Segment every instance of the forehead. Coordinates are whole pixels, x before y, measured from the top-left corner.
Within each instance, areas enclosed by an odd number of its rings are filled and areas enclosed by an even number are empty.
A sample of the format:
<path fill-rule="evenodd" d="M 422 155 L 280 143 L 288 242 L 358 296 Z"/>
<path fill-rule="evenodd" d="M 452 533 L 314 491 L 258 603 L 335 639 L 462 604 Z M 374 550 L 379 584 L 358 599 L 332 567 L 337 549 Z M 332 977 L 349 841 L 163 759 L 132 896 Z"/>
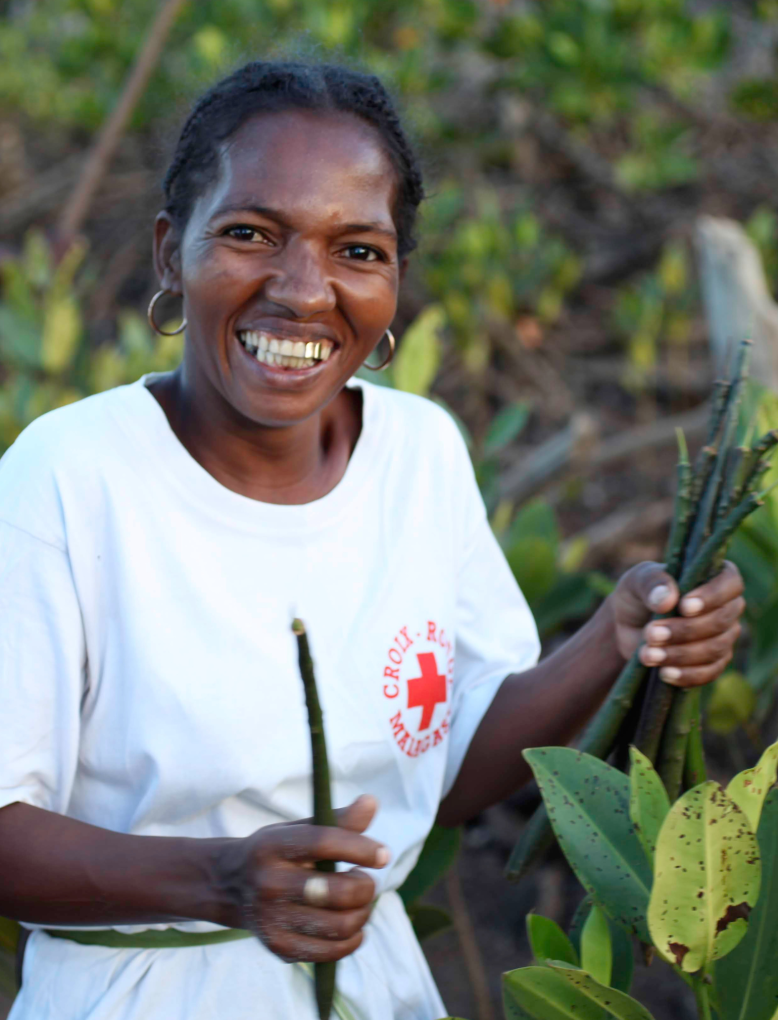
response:
<path fill-rule="evenodd" d="M 392 211 L 396 190 L 396 175 L 375 128 L 349 114 L 293 110 L 254 116 L 222 147 L 218 180 L 207 195 L 202 196 L 210 217 L 220 208 L 249 198 L 253 204 L 275 208 L 289 216 L 337 222 L 381 222 L 392 227 Z"/>

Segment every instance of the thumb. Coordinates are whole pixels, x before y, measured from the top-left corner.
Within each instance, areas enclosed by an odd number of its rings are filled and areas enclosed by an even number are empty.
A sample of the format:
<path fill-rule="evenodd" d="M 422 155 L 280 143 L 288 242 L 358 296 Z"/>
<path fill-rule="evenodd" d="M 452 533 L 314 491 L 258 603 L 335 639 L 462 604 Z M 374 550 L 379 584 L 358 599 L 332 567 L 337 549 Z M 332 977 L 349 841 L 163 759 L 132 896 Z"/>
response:
<path fill-rule="evenodd" d="M 339 809 L 335 812 L 338 827 L 346 829 L 360 834 L 369 827 L 379 807 L 379 801 L 371 795 L 362 795 L 351 804 L 344 808 Z"/>
<path fill-rule="evenodd" d="M 631 569 L 624 577 L 625 610 L 635 626 L 641 626 L 647 621 L 647 615 L 655 613 L 662 614 L 670 612 L 678 602 L 679 592 L 676 582 L 665 570 L 664 565 L 653 562 L 644 562 Z"/>

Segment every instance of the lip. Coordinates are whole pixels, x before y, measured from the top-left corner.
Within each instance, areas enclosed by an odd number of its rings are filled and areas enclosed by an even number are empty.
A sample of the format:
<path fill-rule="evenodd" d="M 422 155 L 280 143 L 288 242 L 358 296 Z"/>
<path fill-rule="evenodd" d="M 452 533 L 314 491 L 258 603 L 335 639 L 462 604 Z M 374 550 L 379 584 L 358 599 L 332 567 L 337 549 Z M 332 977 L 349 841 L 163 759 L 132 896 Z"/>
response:
<path fill-rule="evenodd" d="M 240 354 L 246 361 L 250 370 L 256 373 L 259 380 L 266 385 L 281 389 L 291 389 L 305 385 L 317 379 L 338 356 L 339 348 L 337 344 L 329 358 L 325 361 L 320 361 L 311 367 L 298 369 L 269 365 L 259 361 L 239 342 L 236 332 L 233 336 L 233 341 Z M 299 333 L 289 334 L 284 338 L 313 340 L 314 336 L 310 334 L 306 335 Z M 321 339 L 323 335 L 319 333 L 316 339 Z M 281 332 L 274 334 L 281 339 Z M 266 327 L 264 331 L 271 332 Z"/>

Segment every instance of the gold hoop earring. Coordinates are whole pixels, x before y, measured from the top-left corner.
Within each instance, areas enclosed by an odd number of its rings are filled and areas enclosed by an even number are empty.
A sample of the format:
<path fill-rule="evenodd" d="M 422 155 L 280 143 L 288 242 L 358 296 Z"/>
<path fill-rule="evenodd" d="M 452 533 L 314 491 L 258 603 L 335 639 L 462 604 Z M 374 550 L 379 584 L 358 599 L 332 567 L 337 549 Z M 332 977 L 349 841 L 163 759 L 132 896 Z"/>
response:
<path fill-rule="evenodd" d="M 154 309 L 159 299 L 165 294 L 171 292 L 165 289 L 160 289 L 153 297 L 150 302 L 147 313 L 148 322 L 153 330 L 160 335 L 165 336 L 174 336 L 183 332 L 187 326 L 187 320 L 185 317 L 180 326 L 176 329 L 172 331 L 165 331 L 159 328 L 154 320 Z"/>
<path fill-rule="evenodd" d="M 392 361 L 394 357 L 396 344 L 395 338 L 391 330 L 387 329 L 384 335 L 388 338 L 390 349 L 388 357 L 379 365 L 375 366 L 370 365 L 366 360 L 364 363 L 364 367 L 372 371 L 381 371 L 386 369 Z"/>

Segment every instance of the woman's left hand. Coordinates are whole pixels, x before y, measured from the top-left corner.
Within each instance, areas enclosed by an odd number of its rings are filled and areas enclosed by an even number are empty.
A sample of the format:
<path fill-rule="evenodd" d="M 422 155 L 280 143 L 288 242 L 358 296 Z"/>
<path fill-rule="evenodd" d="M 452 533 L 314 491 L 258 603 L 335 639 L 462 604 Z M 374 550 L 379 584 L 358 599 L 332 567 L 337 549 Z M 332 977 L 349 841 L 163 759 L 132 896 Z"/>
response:
<path fill-rule="evenodd" d="M 623 576 L 611 597 L 617 642 L 620 653 L 628 660 L 642 643 L 640 658 L 646 666 L 659 666 L 662 680 L 677 686 L 688 687 L 709 683 L 722 673 L 732 657 L 733 649 L 742 629 L 739 620 L 745 608 L 743 580 L 736 566 L 727 560 L 720 574 L 708 583 L 693 590 L 681 599 L 678 618 L 649 622 L 654 614 L 668 613 L 678 605 L 679 593 L 676 582 L 664 571 L 663 565 L 650 562 L 638 564 Z"/>

